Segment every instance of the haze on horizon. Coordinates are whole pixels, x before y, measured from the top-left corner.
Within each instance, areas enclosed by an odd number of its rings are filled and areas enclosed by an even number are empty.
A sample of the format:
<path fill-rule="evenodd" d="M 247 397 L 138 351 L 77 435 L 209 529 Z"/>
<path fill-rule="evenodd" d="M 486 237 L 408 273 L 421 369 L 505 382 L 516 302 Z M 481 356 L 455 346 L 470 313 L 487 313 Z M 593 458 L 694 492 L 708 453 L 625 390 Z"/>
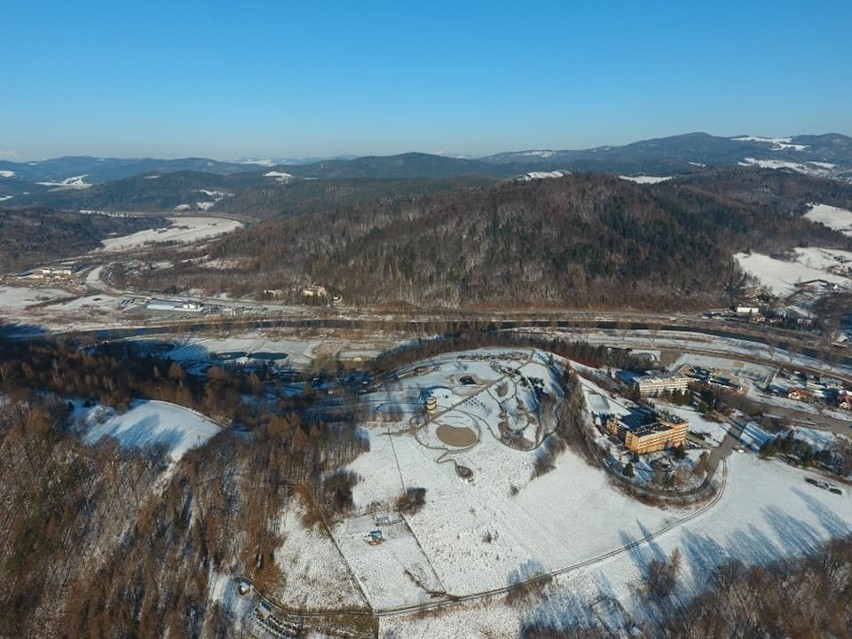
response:
<path fill-rule="evenodd" d="M 240 4 L 193 0 L 178 3 L 28 2 L 13 0 L 4 7 L 5 30 L 0 78 L 0 159 L 29 160 L 66 155 L 240 158 L 389 154 L 414 151 L 470 156 L 532 148 L 584 148 L 697 131 L 721 135 L 786 135 L 833 132 L 852 135 L 852 71 L 848 64 L 848 26 L 852 21 L 852 4 L 842 0 L 681 3 L 614 1 L 581 7 L 562 2 L 435 2 L 416 5 L 381 0 L 365 6 L 347 2 L 290 3 L 267 0 Z"/>

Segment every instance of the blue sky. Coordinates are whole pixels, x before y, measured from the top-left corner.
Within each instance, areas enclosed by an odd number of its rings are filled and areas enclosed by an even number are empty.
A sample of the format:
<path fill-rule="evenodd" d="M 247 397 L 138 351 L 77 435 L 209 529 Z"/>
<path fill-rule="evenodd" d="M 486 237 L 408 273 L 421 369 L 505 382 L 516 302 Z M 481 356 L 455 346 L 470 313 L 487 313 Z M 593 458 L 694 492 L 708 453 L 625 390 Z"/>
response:
<path fill-rule="evenodd" d="M 284 157 L 398 153 L 411 150 L 473 156 L 528 148 L 583 148 L 701 130 L 718 135 L 781 135 L 834 132 L 852 135 L 852 4 L 849 0 L 668 2 L 519 2 L 301 1 L 230 2 L 183 0 L 164 2 L 3 0 L 0 15 L 0 158 L 34 159 L 71 154 L 130 156 Z"/>

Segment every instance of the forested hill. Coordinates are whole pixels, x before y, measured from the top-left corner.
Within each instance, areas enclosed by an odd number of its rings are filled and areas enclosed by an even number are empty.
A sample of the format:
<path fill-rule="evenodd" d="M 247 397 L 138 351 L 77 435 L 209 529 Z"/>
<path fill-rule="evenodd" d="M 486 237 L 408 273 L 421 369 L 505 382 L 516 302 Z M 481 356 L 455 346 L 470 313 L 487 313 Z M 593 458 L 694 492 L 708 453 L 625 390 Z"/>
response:
<path fill-rule="evenodd" d="M 5 271 L 22 270 L 51 262 L 56 259 L 76 255 L 100 247 L 102 240 L 113 235 L 125 235 L 164 224 L 164 219 L 155 217 L 113 217 L 66 212 L 60 212 L 38 208 L 15 210 L 0 209 L 0 270 Z"/>
<path fill-rule="evenodd" d="M 804 202 L 823 196 L 837 205 L 852 202 L 850 187 L 798 175 L 783 179 L 769 171 L 732 169 L 700 179 L 668 182 L 651 186 L 634 184 L 613 176 L 588 174 L 525 182 L 506 182 L 462 192 L 392 198 L 321 213 L 270 220 L 224 239 L 213 248 L 213 257 L 241 258 L 251 265 L 239 280 L 242 287 L 283 288 L 305 282 L 323 283 L 354 303 L 402 302 L 423 305 L 527 304 L 608 307 L 675 307 L 721 303 L 725 285 L 740 278 L 730 255 L 748 249 L 769 251 L 809 242 L 826 246 L 849 247 L 849 239 L 802 218 Z M 217 287 L 227 288 L 224 272 Z"/>

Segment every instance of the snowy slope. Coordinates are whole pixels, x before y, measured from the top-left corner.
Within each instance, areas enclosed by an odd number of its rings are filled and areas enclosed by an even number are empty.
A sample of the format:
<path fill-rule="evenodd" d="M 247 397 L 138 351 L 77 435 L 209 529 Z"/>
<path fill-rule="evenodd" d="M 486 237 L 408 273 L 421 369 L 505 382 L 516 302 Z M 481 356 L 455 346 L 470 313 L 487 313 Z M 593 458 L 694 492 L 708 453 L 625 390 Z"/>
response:
<path fill-rule="evenodd" d="M 187 217 L 169 217 L 170 227 L 144 230 L 129 235 L 106 239 L 102 241 L 104 251 L 118 251 L 136 248 L 149 244 L 170 242 L 191 243 L 228 233 L 242 227 L 242 223 L 234 220 L 212 217 Z"/>
<path fill-rule="evenodd" d="M 103 437 L 108 435 L 114 437 L 124 447 L 144 447 L 152 445 L 165 445 L 172 460 L 177 461 L 189 450 L 200 446 L 221 430 L 219 426 L 203 416 L 183 407 L 162 401 L 138 401 L 133 403 L 131 410 L 122 414 L 116 414 L 110 410 L 92 411 L 87 418 L 88 429 L 85 435 L 87 443 L 94 444 Z"/>
<path fill-rule="evenodd" d="M 792 138 L 788 137 L 778 138 L 774 138 L 754 136 L 741 136 L 743 137 L 730 138 L 735 141 L 745 141 L 771 144 L 771 150 L 777 151 L 782 150 L 788 150 L 803 151 L 810 146 L 792 143 Z"/>
<path fill-rule="evenodd" d="M 762 285 L 769 289 L 777 296 L 785 297 L 795 292 L 797 283 L 820 279 L 847 289 L 852 283 L 850 279 L 827 271 L 828 267 L 847 261 L 852 261 L 852 253 L 844 251 L 809 247 L 809 248 L 795 248 L 796 257 L 794 261 L 779 260 L 763 254 L 755 253 L 748 254 L 740 253 L 733 255 L 743 270 L 759 279 Z"/>
<path fill-rule="evenodd" d="M 521 636 L 522 625 L 535 622 L 576 629 L 590 625 L 599 629 L 608 616 L 601 614 L 600 602 L 616 601 L 638 625 L 657 608 L 649 607 L 640 587 L 652 559 L 670 556 L 676 548 L 682 553 L 682 570 L 676 599 L 683 601 L 702 592 L 712 583 L 708 579 L 714 568 L 729 559 L 737 559 L 748 565 L 765 564 L 784 557 L 799 556 L 815 549 L 820 543 L 852 532 L 852 498 L 849 494 L 835 495 L 804 482 L 805 473 L 778 462 L 759 460 L 756 455 L 736 454 L 728 459 L 728 481 L 721 500 L 712 508 L 623 552 L 576 569 L 556 578 L 544 597 L 536 598 L 521 606 L 507 606 L 503 597 L 454 609 L 442 615 L 420 615 L 382 619 L 382 630 L 386 636 L 407 637 L 435 636 L 450 639 L 473 637 Z M 580 529 L 583 536 L 593 536 L 603 529 L 619 530 L 622 543 L 629 544 L 638 540 L 637 532 L 653 531 L 653 524 L 644 517 L 641 509 L 631 505 L 615 516 L 585 530 L 578 526 L 563 532 L 567 536 Z M 542 503 L 541 513 L 546 513 L 559 505 Z M 602 631 L 599 636 L 629 636 Z"/>
<path fill-rule="evenodd" d="M 852 236 L 852 211 L 823 204 L 811 204 L 809 210 L 804 217 L 814 222 L 819 223 L 841 232 L 845 235 Z"/>
<path fill-rule="evenodd" d="M 642 175 L 638 176 L 633 176 L 619 175 L 619 178 L 639 184 L 654 184 L 667 181 L 672 179 L 672 176 L 646 176 Z"/>
<path fill-rule="evenodd" d="M 60 181 L 51 181 L 37 182 L 37 184 L 56 188 L 53 190 L 74 189 L 82 190 L 91 187 L 92 183 L 85 182 L 85 178 L 88 177 L 88 173 L 82 175 L 69 177 Z"/>

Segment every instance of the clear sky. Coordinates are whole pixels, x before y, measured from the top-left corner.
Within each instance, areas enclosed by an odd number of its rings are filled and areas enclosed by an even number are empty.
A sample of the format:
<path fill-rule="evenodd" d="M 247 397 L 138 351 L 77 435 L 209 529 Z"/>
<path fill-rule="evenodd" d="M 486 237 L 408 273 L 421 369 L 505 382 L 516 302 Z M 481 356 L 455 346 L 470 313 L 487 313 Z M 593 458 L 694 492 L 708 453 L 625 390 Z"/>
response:
<path fill-rule="evenodd" d="M 282 0 L 226 2 L 215 0 L 78 1 L 2 0 L 0 14 L 0 159 L 33 159 L 72 154 L 123 156 L 296 157 L 421 151 L 473 156 L 529 148 L 582 148 L 696 131 L 722 135 L 781 135 L 834 132 L 852 135 L 852 0 L 575 1 L 370 1 Z"/>

